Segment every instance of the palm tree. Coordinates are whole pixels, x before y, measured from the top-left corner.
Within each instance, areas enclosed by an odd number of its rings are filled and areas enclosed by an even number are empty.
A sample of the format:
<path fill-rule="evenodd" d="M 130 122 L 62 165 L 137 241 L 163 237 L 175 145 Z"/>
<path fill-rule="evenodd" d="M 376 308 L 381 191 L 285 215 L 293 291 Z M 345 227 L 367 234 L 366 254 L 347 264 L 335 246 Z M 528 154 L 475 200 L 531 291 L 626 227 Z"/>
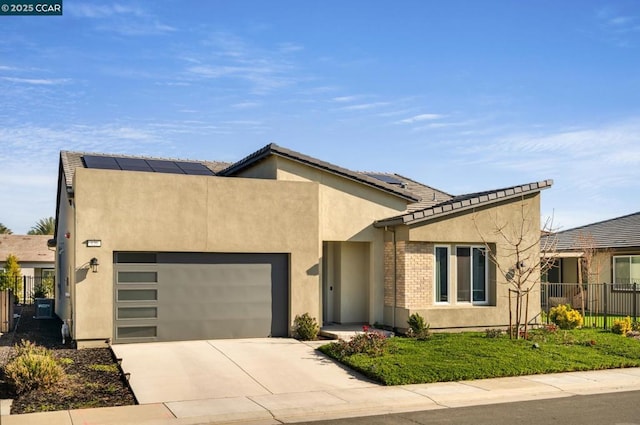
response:
<path fill-rule="evenodd" d="M 1 223 L 0 224 L 0 234 L 11 234 L 13 233 L 11 229 L 7 228 L 6 226 Z"/>
<path fill-rule="evenodd" d="M 55 230 L 55 220 L 52 216 L 47 218 L 39 219 L 35 226 L 30 229 L 27 234 L 30 235 L 53 235 Z"/>

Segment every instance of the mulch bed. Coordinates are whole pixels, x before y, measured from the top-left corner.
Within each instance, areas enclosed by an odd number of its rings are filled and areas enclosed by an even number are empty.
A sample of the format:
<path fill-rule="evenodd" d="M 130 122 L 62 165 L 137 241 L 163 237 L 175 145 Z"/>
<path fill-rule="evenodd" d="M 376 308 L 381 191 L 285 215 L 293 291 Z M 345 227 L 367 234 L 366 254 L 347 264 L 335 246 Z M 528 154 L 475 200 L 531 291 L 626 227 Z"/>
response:
<path fill-rule="evenodd" d="M 63 346 L 61 339 L 61 330 L 62 322 L 58 319 L 34 319 L 34 307 L 28 305 L 22 307 L 21 317 L 14 332 L 3 334 L 0 338 L 0 366 L 3 362 L 11 359 L 15 351 L 13 346 L 23 340 L 27 340 L 51 350 L 55 358 L 59 359 L 66 373 L 66 377 L 53 388 L 45 390 L 40 389 L 17 395 L 4 379 L 3 370 L 0 368 L 0 399 L 13 399 L 11 414 L 83 408 L 116 406 L 136 404 L 135 398 L 111 350 L 107 348 L 77 350 L 69 341 Z"/>

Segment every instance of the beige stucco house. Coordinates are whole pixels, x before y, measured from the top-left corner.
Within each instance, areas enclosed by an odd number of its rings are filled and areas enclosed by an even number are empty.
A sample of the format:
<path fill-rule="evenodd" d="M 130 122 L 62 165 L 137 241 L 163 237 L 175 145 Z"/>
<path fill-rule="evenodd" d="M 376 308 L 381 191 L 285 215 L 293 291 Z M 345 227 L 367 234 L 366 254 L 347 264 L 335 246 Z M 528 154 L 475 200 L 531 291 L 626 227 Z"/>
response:
<path fill-rule="evenodd" d="M 555 247 L 548 255 L 553 259 L 553 265 L 542 279 L 549 283 L 549 306 L 560 303 L 567 303 L 576 308 L 583 308 L 595 312 L 604 312 L 606 301 L 608 313 L 627 314 L 634 311 L 632 293 L 635 293 L 635 305 L 640 305 L 640 238 L 640 212 L 626 215 L 558 232 L 546 237 L 551 243 L 543 239 L 542 243 Z M 607 284 L 606 288 L 601 284 Z"/>
<path fill-rule="evenodd" d="M 539 234 L 539 192 L 551 186 L 550 180 L 457 197 L 395 174 L 356 172 L 271 144 L 235 163 L 170 160 L 61 151 L 58 188 L 56 246 L 58 279 L 55 313 L 68 322 L 79 347 L 97 344 L 213 338 L 288 336 L 294 316 L 307 312 L 323 323 L 376 323 L 404 329 L 409 314 L 420 311 L 435 328 L 503 326 L 508 323 L 507 284 L 484 253 L 486 241 L 506 265 L 511 260 L 491 229 L 496 221 L 514 221 L 525 211 L 536 227 L 525 236 L 535 242 Z"/>
<path fill-rule="evenodd" d="M 21 270 L 21 281 L 12 289 L 17 291 L 16 295 L 20 302 L 29 302 L 35 285 L 54 280 L 55 252 L 47 247 L 47 242 L 51 236 L 45 235 L 28 235 L 2 234 L 0 237 L 0 269 L 4 268 L 7 257 L 11 254 L 16 256 Z"/>

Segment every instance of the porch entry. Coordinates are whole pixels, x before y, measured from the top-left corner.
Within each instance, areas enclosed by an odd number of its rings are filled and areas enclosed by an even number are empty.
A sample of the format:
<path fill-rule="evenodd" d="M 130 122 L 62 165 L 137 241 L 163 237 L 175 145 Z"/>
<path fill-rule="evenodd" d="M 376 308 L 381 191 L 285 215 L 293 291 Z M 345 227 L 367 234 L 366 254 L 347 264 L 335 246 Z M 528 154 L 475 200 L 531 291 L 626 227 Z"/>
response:
<path fill-rule="evenodd" d="M 322 262 L 322 311 L 323 315 L 322 322 L 324 326 L 333 323 L 368 323 L 369 313 L 370 247 L 370 242 L 354 242 L 324 241 L 323 245 Z"/>

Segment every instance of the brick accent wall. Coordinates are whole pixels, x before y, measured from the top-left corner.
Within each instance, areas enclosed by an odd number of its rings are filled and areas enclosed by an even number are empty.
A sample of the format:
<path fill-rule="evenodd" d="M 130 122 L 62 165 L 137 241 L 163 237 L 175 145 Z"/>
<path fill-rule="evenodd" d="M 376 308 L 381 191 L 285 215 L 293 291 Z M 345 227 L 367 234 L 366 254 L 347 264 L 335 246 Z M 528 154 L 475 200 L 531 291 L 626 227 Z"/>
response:
<path fill-rule="evenodd" d="M 433 265 L 434 261 L 433 248 L 433 244 L 424 242 L 410 242 L 406 244 L 405 263 L 405 308 L 414 309 L 419 309 L 424 308 L 433 304 Z"/>
<path fill-rule="evenodd" d="M 411 242 L 397 241 L 396 246 L 396 303 L 399 308 L 419 309 L 424 308 L 433 304 L 433 244 L 424 242 Z M 393 242 L 386 242 L 384 252 L 385 278 L 385 306 L 393 306 L 394 265 L 393 250 Z"/>

